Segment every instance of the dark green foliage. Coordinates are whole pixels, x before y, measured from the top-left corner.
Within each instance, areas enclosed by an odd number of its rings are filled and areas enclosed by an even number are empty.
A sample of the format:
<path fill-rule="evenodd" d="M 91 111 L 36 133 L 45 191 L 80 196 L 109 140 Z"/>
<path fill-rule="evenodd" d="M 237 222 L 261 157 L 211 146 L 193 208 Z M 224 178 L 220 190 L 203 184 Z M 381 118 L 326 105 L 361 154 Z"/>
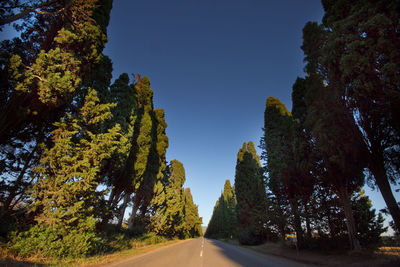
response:
<path fill-rule="evenodd" d="M 239 242 L 243 244 L 254 245 L 259 244 L 265 241 L 267 233 L 267 230 L 265 226 L 266 202 L 266 195 L 263 174 L 263 170 L 261 166 L 259 156 L 257 155 L 253 142 L 244 143 L 242 148 L 238 151 L 235 178 L 235 193 L 237 202 L 236 209 L 239 228 L 238 232 Z"/>
<path fill-rule="evenodd" d="M 325 12 L 322 26 L 310 22 L 304 29 L 304 35 L 309 37 L 308 41 L 304 40 L 303 47 L 306 57 L 308 74 L 315 72 L 330 85 L 339 84 L 334 90 L 342 99 L 353 114 L 358 126 L 362 131 L 367 149 L 369 176 L 370 180 L 379 188 L 396 225 L 400 229 L 400 210 L 389 184 L 400 177 L 398 172 L 399 168 L 400 116 L 398 107 L 400 103 L 399 78 L 400 61 L 399 56 L 400 39 L 398 35 L 399 30 L 400 6 L 399 1 L 382 0 L 364 1 L 340 0 L 342 1 L 322 1 Z"/>
<path fill-rule="evenodd" d="M 9 223 L 13 221 L 17 222 L 17 226 L 22 228 L 33 221 L 24 218 L 29 199 L 28 191 L 34 180 L 33 168 L 38 164 L 44 150 L 41 144 L 52 145 L 52 141 L 48 138 L 56 127 L 54 123 L 58 122 L 65 114 L 65 110 L 77 112 L 82 106 L 89 87 L 96 84 L 96 90 L 107 85 L 107 77 L 111 78 L 111 68 L 103 68 L 108 63 L 101 53 L 106 41 L 105 29 L 95 22 L 102 19 L 104 28 L 108 23 L 111 1 L 75 1 L 3 1 L 1 10 L 5 12 L 0 25 L 15 22 L 22 35 L 18 38 L 3 41 L 0 45 L 0 74 L 2 86 L 0 112 L 0 159 L 1 191 L 0 198 L 1 206 L 0 215 Z M 102 68 L 102 80 L 91 75 Z M 36 8 L 48 14 L 32 11 Z"/>
<path fill-rule="evenodd" d="M 133 198 L 133 207 L 131 215 L 129 219 L 129 229 L 133 230 L 134 225 L 138 226 L 142 224 L 141 228 L 146 229 L 142 222 L 149 221 L 145 219 L 149 210 L 154 193 L 154 188 L 158 179 L 162 179 L 162 174 L 166 166 L 165 161 L 166 150 L 168 146 L 168 139 L 165 133 L 166 126 L 165 117 L 163 110 L 154 110 L 153 105 L 153 92 L 150 87 L 150 80 L 146 77 L 137 76 L 134 88 L 138 105 L 137 116 L 137 123 L 134 130 L 134 137 L 132 141 L 132 149 L 129 154 L 133 154 L 130 168 L 133 168 L 132 181 L 134 195 Z"/>
<path fill-rule="evenodd" d="M 0 26 L 14 22 L 17 30 L 21 32 L 21 37 L 3 41 L 0 45 L 0 80 L 4 89 L 0 94 L 0 178 L 0 202 L 1 234 L 3 239 L 13 230 L 12 239 L 9 244 L 20 256 L 39 255 L 45 257 L 75 257 L 131 247 L 129 235 L 136 234 L 138 243 L 155 244 L 166 239 L 151 232 L 155 228 L 157 233 L 170 237 L 193 237 L 201 235 L 201 219 L 189 189 L 184 190 L 185 173 L 181 163 L 173 160 L 171 168 L 166 167 L 166 151 L 168 143 L 164 110 L 153 107 L 153 95 L 149 78 L 137 75 L 132 83 L 127 74 L 123 74 L 111 85 L 112 61 L 101 53 L 107 40 L 107 27 L 113 0 L 18 1 L 0 3 Z M 121 229 L 126 208 L 133 205 L 128 232 Z"/>
<path fill-rule="evenodd" d="M 236 237 L 237 228 L 236 201 L 235 193 L 234 189 L 231 185 L 229 180 L 226 180 L 223 191 L 214 208 L 212 216 L 206 230 L 205 236 L 211 238 L 231 238 Z"/>
<path fill-rule="evenodd" d="M 352 197 L 352 201 L 354 209 L 354 215 L 356 227 L 358 232 L 358 236 L 360 240 L 361 245 L 364 247 L 372 248 L 376 247 L 381 244 L 381 234 L 385 232 L 388 228 L 383 226 L 384 218 L 380 212 L 377 216 L 375 210 L 376 209 L 372 209 L 372 205 L 367 195 L 366 197 L 364 190 L 356 194 Z"/>
<path fill-rule="evenodd" d="M 308 135 L 302 129 L 298 121 L 293 118 L 291 114 L 279 100 L 272 97 L 268 97 L 266 105 L 263 144 L 262 148 L 265 149 L 265 158 L 267 162 L 266 169 L 268 174 L 267 185 L 273 196 L 271 204 L 275 202 L 270 213 L 283 217 L 284 211 L 289 211 L 288 221 L 296 232 L 298 248 L 304 246 L 304 232 L 301 225 L 301 208 L 305 208 L 303 214 L 306 220 L 307 232 L 309 238 L 311 235 L 308 206 L 314 187 L 315 180 L 312 174 L 312 164 L 310 161 L 311 147 Z M 286 222 L 271 215 L 271 222 L 280 232 L 282 238 L 284 238 L 286 231 Z"/>

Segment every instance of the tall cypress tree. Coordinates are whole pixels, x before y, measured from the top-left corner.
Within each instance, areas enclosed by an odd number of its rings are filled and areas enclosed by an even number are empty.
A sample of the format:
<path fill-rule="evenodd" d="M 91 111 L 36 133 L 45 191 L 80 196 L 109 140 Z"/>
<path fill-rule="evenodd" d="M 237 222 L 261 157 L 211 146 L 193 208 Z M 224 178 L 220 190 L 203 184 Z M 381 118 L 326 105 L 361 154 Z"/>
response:
<path fill-rule="evenodd" d="M 184 191 L 184 204 L 185 202 L 184 211 L 184 236 L 185 238 L 190 237 L 197 237 L 201 235 L 202 235 L 202 230 L 201 228 L 202 220 L 199 216 L 198 211 L 198 207 L 194 204 L 192 195 L 190 191 L 190 188 L 185 188 Z"/>
<path fill-rule="evenodd" d="M 146 76 L 142 77 L 138 76 L 137 82 L 135 86 L 136 99 L 138 100 L 138 126 L 136 130 L 132 153 L 134 158 L 132 185 L 134 186 L 133 207 L 131 215 L 129 219 L 129 229 L 133 230 L 135 226 L 139 232 L 144 231 L 145 225 L 148 223 L 145 218 L 152 198 L 154 193 L 154 187 L 157 181 L 157 177 L 161 177 L 161 173 L 165 167 L 165 155 L 168 144 L 168 140 L 165 134 L 166 125 L 163 112 L 154 110 L 153 103 L 153 92 L 150 87 L 150 81 Z M 139 210 L 139 217 L 136 217 Z"/>
<path fill-rule="evenodd" d="M 75 0 L 73 1 L 5 1 L 1 7 L 7 7 L 0 24 L 17 23 L 21 36 L 12 40 L 6 40 L 0 43 L 1 54 L 0 65 L 0 73 L 2 86 L 0 112 L 0 143 L 1 165 L 5 167 L 0 170 L 0 175 L 5 178 L 1 189 L 8 193 L 6 198 L 2 199 L 1 218 L 8 218 L 15 214 L 15 207 L 17 203 L 26 199 L 26 191 L 32 184 L 31 174 L 34 167 L 38 164 L 42 150 L 39 144 L 52 142 L 47 138 L 55 128 L 54 123 L 64 116 L 66 110 L 78 110 L 82 107 L 89 86 L 100 91 L 100 82 L 107 87 L 108 78 L 111 74 L 111 68 L 104 68 L 107 64 L 107 59 L 101 54 L 106 42 L 106 29 L 112 4 L 111 0 L 95 0 L 85 1 Z M 102 80 L 93 73 L 101 69 L 104 73 Z M 10 149 L 15 151 L 12 157 L 8 156 Z"/>
<path fill-rule="evenodd" d="M 151 229 L 158 234 L 170 237 L 178 236 L 183 238 L 184 230 L 184 210 L 185 202 L 183 185 L 185 181 L 185 171 L 182 163 L 176 160 L 171 160 L 170 174 L 166 173 L 166 176 L 158 181 L 155 187 L 155 195 L 152 201 Z"/>
<path fill-rule="evenodd" d="M 229 180 L 225 180 L 224 189 L 220 197 L 215 204 L 213 212 L 205 234 L 207 237 L 216 238 L 231 238 L 236 236 L 237 226 L 236 201 L 234 189 L 231 185 Z"/>
<path fill-rule="evenodd" d="M 346 90 L 341 93 L 346 99 L 347 104 L 357 116 L 353 116 L 357 121 L 357 125 L 362 129 L 363 135 L 369 154 L 368 170 L 372 173 L 371 177 L 379 189 L 391 214 L 397 229 L 400 229 L 400 208 L 393 195 L 390 184 L 395 182 L 399 178 L 400 156 L 398 146 L 400 142 L 400 114 L 398 106 L 400 105 L 399 75 L 400 63 L 400 39 L 398 35 L 400 27 L 400 1 L 381 0 L 367 1 L 322 1 L 325 12 L 323 19 L 324 30 L 330 33 L 322 50 L 325 55 L 321 61 L 322 68 L 331 68 L 333 64 L 338 74 L 335 78 L 340 80 Z"/>
<path fill-rule="evenodd" d="M 237 215 L 239 227 L 239 242 L 243 244 L 248 244 L 252 245 L 262 243 L 266 237 L 266 230 L 264 225 L 266 209 L 266 196 L 263 172 L 260 162 L 259 156 L 257 155 L 253 142 L 244 143 L 242 148 L 238 151 L 235 178 L 235 192 L 237 200 Z"/>
<path fill-rule="evenodd" d="M 116 126 L 104 133 L 96 134 L 87 129 L 91 127 L 98 128 L 111 114 L 110 110 L 113 104 L 100 104 L 95 90 L 89 89 L 84 105 L 77 114 L 67 114 L 61 121 L 55 124 L 56 128 L 52 133 L 53 146 L 44 150 L 43 156 L 39 165 L 35 170 L 38 178 L 32 190 L 33 208 L 37 215 L 35 219 L 41 225 L 46 225 L 55 229 L 60 229 L 60 236 L 67 235 L 69 231 L 81 230 L 90 232 L 94 232 L 97 215 L 97 209 L 100 192 L 96 192 L 99 181 L 98 176 L 105 159 L 111 156 L 120 136 L 120 125 Z"/>
<path fill-rule="evenodd" d="M 293 119 L 291 114 L 279 100 L 269 96 L 266 104 L 264 134 L 267 163 L 268 179 L 268 186 L 278 199 L 287 199 L 289 203 L 292 217 L 293 225 L 296 232 L 298 246 L 303 247 L 303 230 L 301 225 L 300 210 L 302 205 L 306 206 L 312 192 L 313 184 L 308 177 L 307 172 L 301 169 L 304 150 L 302 146 L 303 142 L 301 131 L 297 122 Z"/>

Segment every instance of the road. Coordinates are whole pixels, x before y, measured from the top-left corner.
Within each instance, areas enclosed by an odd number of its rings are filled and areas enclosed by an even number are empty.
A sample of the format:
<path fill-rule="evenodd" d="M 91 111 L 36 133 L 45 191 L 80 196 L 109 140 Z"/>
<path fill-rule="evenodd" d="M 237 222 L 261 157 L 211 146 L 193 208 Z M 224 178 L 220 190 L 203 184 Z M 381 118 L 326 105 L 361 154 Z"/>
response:
<path fill-rule="evenodd" d="M 219 241 L 203 238 L 198 238 L 185 241 L 165 247 L 160 248 L 150 252 L 130 258 L 108 265 L 108 267 L 126 267 L 130 266 L 145 267 L 155 267 L 159 266 L 166 267 L 225 267 L 247 266 L 256 267 L 269 266 L 273 267 L 284 266 L 292 267 L 301 266 L 310 266 L 285 259 L 273 256 L 259 254 L 250 250 L 235 246 L 230 245 Z"/>

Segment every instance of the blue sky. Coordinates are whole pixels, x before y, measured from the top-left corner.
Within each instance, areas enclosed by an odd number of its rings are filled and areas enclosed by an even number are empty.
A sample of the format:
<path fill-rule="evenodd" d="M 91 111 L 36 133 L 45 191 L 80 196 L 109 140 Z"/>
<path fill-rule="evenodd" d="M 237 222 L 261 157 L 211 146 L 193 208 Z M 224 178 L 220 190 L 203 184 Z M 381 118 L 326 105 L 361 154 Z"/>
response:
<path fill-rule="evenodd" d="M 108 33 L 109 40 L 104 53 L 112 58 L 114 69 L 114 78 L 124 72 L 129 74 L 138 73 L 149 77 L 154 94 L 154 107 L 165 109 L 168 126 L 169 147 L 167 153 L 167 160 L 177 159 L 185 165 L 186 179 L 185 187 L 190 187 L 204 225 L 208 224 L 214 205 L 220 194 L 226 179 L 234 181 L 236 158 L 237 153 L 243 142 L 252 141 L 258 146 L 262 132 L 265 103 L 268 96 L 278 97 L 291 110 L 291 88 L 298 76 L 303 76 L 303 53 L 300 48 L 302 41 L 302 29 L 307 21 L 322 21 L 323 11 L 320 0 L 285 0 L 277 1 L 255 0 L 174 0 L 168 1 L 158 0 L 136 1 L 120 0 L 114 2 Z M 380 209 L 385 206 L 380 193 L 366 188 L 375 208 Z"/>

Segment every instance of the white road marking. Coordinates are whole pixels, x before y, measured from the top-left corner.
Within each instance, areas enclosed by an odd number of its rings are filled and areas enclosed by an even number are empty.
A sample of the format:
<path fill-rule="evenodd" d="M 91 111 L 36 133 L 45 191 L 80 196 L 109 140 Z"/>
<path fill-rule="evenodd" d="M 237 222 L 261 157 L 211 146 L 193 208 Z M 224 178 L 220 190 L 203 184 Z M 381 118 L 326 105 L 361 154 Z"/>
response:
<path fill-rule="evenodd" d="M 200 257 L 202 257 L 204 244 L 204 238 L 202 238 L 202 245 L 200 255 Z"/>

